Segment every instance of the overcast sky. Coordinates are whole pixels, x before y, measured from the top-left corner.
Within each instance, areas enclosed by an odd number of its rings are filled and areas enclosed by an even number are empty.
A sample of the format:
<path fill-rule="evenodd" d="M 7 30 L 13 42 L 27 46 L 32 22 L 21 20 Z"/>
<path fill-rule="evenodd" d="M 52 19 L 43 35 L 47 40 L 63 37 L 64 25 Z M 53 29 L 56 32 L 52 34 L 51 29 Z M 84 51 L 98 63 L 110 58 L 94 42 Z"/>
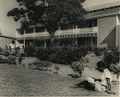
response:
<path fill-rule="evenodd" d="M 15 7 L 17 7 L 17 5 L 16 0 L 0 0 L 0 29 L 3 35 L 15 36 L 16 31 L 16 27 L 17 28 L 20 26 L 19 23 L 14 22 L 14 20 L 6 15 L 9 10 Z M 94 6 L 103 4 L 116 1 L 120 1 L 118 0 L 86 0 L 84 4 L 84 6 L 89 7 L 93 7 Z"/>

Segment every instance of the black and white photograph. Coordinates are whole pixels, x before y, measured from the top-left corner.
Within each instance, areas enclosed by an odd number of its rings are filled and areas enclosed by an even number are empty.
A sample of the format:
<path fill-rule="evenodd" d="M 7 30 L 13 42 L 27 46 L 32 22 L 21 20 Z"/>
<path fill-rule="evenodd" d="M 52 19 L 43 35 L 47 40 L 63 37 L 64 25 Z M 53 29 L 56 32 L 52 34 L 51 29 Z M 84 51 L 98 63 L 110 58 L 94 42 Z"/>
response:
<path fill-rule="evenodd" d="M 120 0 L 0 0 L 0 96 L 64 96 L 120 96 L 120 45 Z"/>

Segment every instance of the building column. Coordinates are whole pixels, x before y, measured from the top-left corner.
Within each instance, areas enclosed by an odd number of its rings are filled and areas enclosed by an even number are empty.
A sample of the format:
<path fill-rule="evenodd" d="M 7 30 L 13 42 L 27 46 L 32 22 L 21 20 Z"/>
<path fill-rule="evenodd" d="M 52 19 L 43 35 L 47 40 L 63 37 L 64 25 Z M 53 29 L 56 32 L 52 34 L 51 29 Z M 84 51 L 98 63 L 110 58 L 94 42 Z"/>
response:
<path fill-rule="evenodd" d="M 93 47 L 93 38 L 91 36 L 90 40 L 91 44 L 91 47 Z"/>
<path fill-rule="evenodd" d="M 47 42 L 45 40 L 44 42 L 44 48 L 48 47 L 47 46 Z"/>
<path fill-rule="evenodd" d="M 78 26 L 76 24 L 76 29 L 78 29 Z"/>
<path fill-rule="evenodd" d="M 84 39 L 84 43 L 85 47 L 89 46 L 87 44 L 87 40 L 85 36 Z"/>
<path fill-rule="evenodd" d="M 24 47 L 26 47 L 25 35 L 25 29 L 24 31 L 24 36 L 23 34 L 24 38 Z"/>
<path fill-rule="evenodd" d="M 37 32 L 35 31 L 35 27 L 33 27 L 33 33 Z"/>
<path fill-rule="evenodd" d="M 120 37 L 119 39 L 120 31 L 120 16 L 117 15 L 116 18 L 116 47 L 120 48 Z"/>
<path fill-rule="evenodd" d="M 75 42 L 75 44 L 78 45 L 78 39 L 76 37 Z"/>

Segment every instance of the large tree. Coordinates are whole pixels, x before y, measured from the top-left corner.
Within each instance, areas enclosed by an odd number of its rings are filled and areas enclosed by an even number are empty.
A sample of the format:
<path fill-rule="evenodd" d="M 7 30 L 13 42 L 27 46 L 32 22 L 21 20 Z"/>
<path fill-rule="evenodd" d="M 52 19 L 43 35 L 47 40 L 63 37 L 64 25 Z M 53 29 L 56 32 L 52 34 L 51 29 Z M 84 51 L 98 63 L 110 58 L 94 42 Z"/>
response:
<path fill-rule="evenodd" d="M 86 12 L 87 11 L 83 8 L 82 3 L 86 0 L 17 0 L 19 7 L 17 8 L 15 8 L 9 11 L 7 15 L 13 17 L 15 21 L 20 21 L 21 25 L 20 30 L 21 35 L 23 32 L 23 31 L 28 29 L 30 25 L 36 25 L 34 24 L 39 23 L 43 25 L 49 33 L 51 37 L 51 43 L 53 43 L 54 38 L 54 34 L 57 29 L 59 29 L 60 26 L 70 24 L 77 25 L 77 23 L 81 22 L 82 19 L 83 21 L 84 15 Z"/>

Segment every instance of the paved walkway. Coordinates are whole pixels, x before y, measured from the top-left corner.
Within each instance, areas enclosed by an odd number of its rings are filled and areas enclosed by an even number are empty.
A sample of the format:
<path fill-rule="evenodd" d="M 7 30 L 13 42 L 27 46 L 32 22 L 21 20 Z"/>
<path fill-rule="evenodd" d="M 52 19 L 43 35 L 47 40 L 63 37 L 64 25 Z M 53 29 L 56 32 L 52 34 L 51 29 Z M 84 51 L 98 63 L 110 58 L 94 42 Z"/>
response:
<path fill-rule="evenodd" d="M 47 96 L 45 95 L 52 96 L 86 96 L 92 95 L 94 96 L 99 95 L 103 95 L 104 96 L 109 94 L 97 92 L 95 91 L 91 91 L 81 88 L 73 88 L 73 86 L 81 81 L 81 79 L 75 79 L 68 77 L 63 77 L 59 75 L 45 72 L 41 71 L 34 70 L 26 68 L 25 68 L 22 66 L 9 65 L 5 64 L 0 64 L 0 96 Z"/>

